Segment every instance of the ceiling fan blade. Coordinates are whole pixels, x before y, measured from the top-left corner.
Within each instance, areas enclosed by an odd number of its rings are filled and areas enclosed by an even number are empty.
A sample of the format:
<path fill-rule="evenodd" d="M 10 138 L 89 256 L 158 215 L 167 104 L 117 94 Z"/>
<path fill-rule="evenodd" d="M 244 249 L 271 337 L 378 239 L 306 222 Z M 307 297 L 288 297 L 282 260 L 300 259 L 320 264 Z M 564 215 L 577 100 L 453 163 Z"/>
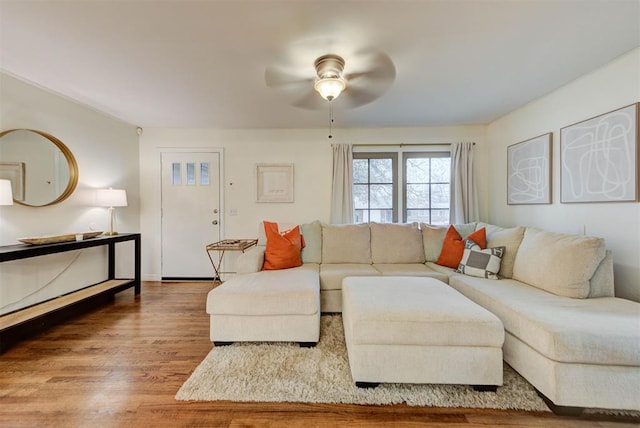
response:
<path fill-rule="evenodd" d="M 336 102 L 347 108 L 353 108 L 362 106 L 370 103 L 374 101 L 382 95 L 379 91 L 361 89 L 359 90 L 345 90 L 345 91 Z"/>
<path fill-rule="evenodd" d="M 389 56 L 381 52 L 373 51 L 360 51 L 353 60 L 353 67 L 348 68 L 345 77 L 348 80 L 354 80 L 362 77 L 366 77 L 371 80 L 394 80 L 396 75 L 395 65 Z"/>
<path fill-rule="evenodd" d="M 273 66 L 269 66 L 265 71 L 265 82 L 268 87 L 276 88 L 281 86 L 305 84 L 312 87 L 313 85 L 314 78 L 307 77 L 296 74 L 298 73 L 293 73 L 287 70 L 283 67 Z"/>
<path fill-rule="evenodd" d="M 310 110 L 317 110 L 327 106 L 328 102 L 321 98 L 321 97 L 315 90 L 311 89 L 302 97 L 298 99 L 292 103 L 293 106 Z"/>

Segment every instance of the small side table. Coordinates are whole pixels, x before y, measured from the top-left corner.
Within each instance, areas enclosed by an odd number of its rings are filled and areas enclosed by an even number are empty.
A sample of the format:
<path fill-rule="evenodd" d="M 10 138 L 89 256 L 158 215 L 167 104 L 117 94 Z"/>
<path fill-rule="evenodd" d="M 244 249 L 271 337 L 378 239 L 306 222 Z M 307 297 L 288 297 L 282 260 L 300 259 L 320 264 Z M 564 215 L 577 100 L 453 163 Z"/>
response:
<path fill-rule="evenodd" d="M 240 251 L 244 253 L 245 250 L 256 245 L 258 240 L 256 239 L 226 239 L 228 240 L 223 240 L 207 245 L 206 248 L 207 254 L 212 264 L 215 274 L 215 279 L 220 280 L 220 273 L 233 273 L 231 272 L 220 272 L 220 268 L 225 251 Z M 218 255 L 217 264 L 211 254 L 211 251 L 217 251 Z"/>

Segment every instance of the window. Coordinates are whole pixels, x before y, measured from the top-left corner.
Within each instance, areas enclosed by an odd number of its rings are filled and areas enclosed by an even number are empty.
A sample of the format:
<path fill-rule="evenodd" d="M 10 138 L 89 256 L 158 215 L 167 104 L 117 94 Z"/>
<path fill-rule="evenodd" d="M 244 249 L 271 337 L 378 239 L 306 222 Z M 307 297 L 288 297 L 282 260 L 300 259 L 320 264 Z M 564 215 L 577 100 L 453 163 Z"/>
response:
<path fill-rule="evenodd" d="M 399 152 L 372 153 L 358 152 L 353 154 L 353 198 L 356 223 L 377 222 L 383 223 L 398 222 L 421 222 L 439 225 L 449 224 L 450 192 L 450 154 L 446 152 Z M 398 166 L 399 155 L 403 162 Z"/>
<path fill-rule="evenodd" d="M 353 153 L 353 198 L 355 215 L 354 221 L 358 223 L 377 222 L 384 223 L 397 222 L 398 215 L 397 204 L 397 182 L 395 178 L 397 169 L 397 153 Z"/>
<path fill-rule="evenodd" d="M 405 222 L 420 222 L 437 225 L 449 224 L 450 192 L 450 155 L 446 153 L 405 153 L 403 157 L 404 161 L 404 178 L 403 182 L 404 212 L 403 218 Z"/>

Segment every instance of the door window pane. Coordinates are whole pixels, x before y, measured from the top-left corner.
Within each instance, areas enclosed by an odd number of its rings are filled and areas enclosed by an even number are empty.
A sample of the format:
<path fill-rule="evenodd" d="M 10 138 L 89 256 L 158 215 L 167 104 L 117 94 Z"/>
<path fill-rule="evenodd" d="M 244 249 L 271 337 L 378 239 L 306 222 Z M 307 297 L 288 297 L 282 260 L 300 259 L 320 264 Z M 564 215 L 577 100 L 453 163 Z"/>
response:
<path fill-rule="evenodd" d="M 172 185 L 181 185 L 181 163 L 172 163 Z"/>
<path fill-rule="evenodd" d="M 196 184 L 195 171 L 195 163 L 193 162 L 188 162 L 186 165 L 186 184 L 189 185 L 194 185 Z"/>
<path fill-rule="evenodd" d="M 200 184 L 204 186 L 208 186 L 210 184 L 209 169 L 209 163 L 207 162 L 202 162 L 200 165 Z"/>

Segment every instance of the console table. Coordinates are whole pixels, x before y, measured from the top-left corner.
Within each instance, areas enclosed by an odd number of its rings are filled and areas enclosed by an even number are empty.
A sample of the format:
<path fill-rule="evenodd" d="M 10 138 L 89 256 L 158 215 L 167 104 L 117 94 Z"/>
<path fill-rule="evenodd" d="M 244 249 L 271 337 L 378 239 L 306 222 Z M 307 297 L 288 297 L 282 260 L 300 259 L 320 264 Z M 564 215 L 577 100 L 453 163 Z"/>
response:
<path fill-rule="evenodd" d="M 128 288 L 134 287 L 135 296 L 141 293 L 141 235 L 137 233 L 124 233 L 119 235 L 98 237 L 85 240 L 39 245 L 31 245 L 23 244 L 4 246 L 0 246 L 0 263 L 11 261 L 99 246 L 108 246 L 108 275 L 106 280 L 40 303 L 0 316 L 0 353 L 4 352 L 10 345 L 28 335 L 39 332 L 48 327 L 65 320 L 77 313 L 85 307 L 99 303 L 119 292 Z M 134 278 L 118 279 L 115 276 L 115 259 L 116 243 L 134 241 Z"/>

